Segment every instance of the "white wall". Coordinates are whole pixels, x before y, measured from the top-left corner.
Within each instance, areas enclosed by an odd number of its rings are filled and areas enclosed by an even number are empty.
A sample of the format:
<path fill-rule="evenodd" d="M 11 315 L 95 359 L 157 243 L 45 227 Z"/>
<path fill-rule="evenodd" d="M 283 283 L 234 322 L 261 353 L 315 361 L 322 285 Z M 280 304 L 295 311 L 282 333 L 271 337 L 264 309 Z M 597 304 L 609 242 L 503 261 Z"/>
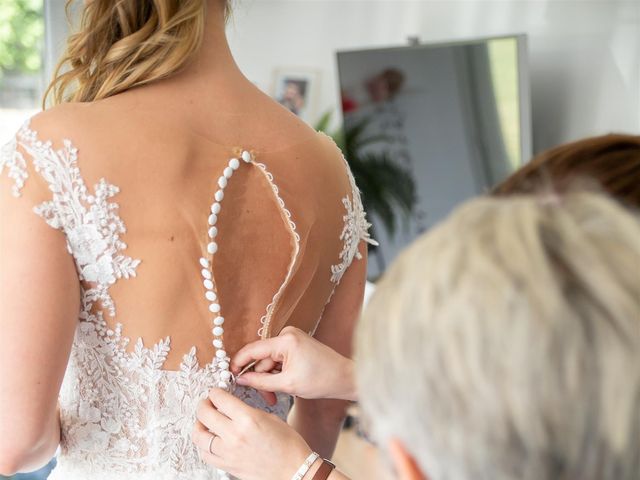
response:
<path fill-rule="evenodd" d="M 424 42 L 514 33 L 526 33 L 530 36 L 532 108 L 535 152 L 568 140 L 611 131 L 640 132 L 640 1 L 636 0 L 233 0 L 235 7 L 234 16 L 228 29 L 229 41 L 240 65 L 246 74 L 265 90 L 270 90 L 275 66 L 319 68 L 322 72 L 321 89 L 318 101 L 321 110 L 338 107 L 337 73 L 334 51 L 404 44 L 408 36 L 418 36 Z M 51 16 L 48 37 L 57 47 L 66 33 L 63 17 L 64 0 L 45 0 Z M 48 68 L 53 56 L 48 55 Z"/>
<path fill-rule="evenodd" d="M 65 9 L 65 0 L 44 0 L 45 32 L 45 41 L 43 69 L 44 69 L 44 77 L 48 83 L 52 75 L 66 44 L 66 38 L 68 34 L 67 21 Z"/>
<path fill-rule="evenodd" d="M 443 0 L 404 1 L 400 0 L 235 0 L 235 13 L 228 30 L 229 41 L 238 62 L 247 76 L 264 89 L 271 88 L 273 68 L 279 66 L 320 68 L 323 76 L 319 101 L 322 110 L 333 108 L 337 110 L 338 98 L 335 51 L 405 44 L 408 36 L 419 36 L 422 41 L 434 41 L 513 33 L 528 33 L 531 68 L 532 111 L 535 151 L 569 140 L 610 131 L 638 132 L 640 128 L 640 2 L 623 0 L 477 0 L 473 1 Z"/>

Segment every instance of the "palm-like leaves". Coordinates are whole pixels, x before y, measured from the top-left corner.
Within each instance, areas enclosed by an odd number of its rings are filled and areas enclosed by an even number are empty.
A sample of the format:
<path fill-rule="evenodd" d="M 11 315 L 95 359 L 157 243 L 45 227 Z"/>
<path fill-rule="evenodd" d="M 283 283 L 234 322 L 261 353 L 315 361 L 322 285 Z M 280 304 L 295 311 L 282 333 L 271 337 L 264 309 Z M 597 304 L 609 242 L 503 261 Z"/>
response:
<path fill-rule="evenodd" d="M 369 123 L 369 117 L 349 126 L 344 132 L 341 128 L 332 134 L 337 146 L 342 150 L 354 176 L 357 185 L 361 192 L 363 205 L 366 211 L 377 216 L 391 236 L 395 233 L 397 225 L 397 218 L 396 211 L 400 212 L 406 221 L 410 218 L 416 203 L 416 191 L 415 182 L 409 170 L 395 162 L 390 154 L 386 152 L 364 152 L 364 147 L 378 143 L 387 143 L 392 140 L 385 134 L 373 135 L 365 135 L 366 128 Z M 316 125 L 316 129 L 326 132 L 331 118 L 331 112 L 326 112 Z"/>

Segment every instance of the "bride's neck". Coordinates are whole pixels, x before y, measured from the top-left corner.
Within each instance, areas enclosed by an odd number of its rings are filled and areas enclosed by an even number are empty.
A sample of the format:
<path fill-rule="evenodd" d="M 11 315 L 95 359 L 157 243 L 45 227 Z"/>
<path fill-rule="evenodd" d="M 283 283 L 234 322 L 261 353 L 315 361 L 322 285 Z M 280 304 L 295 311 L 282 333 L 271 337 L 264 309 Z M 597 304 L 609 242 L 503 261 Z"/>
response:
<path fill-rule="evenodd" d="M 219 0 L 209 0 L 202 42 L 201 46 L 187 66 L 181 72 L 174 76 L 174 81 L 182 83 L 190 83 L 211 86 L 222 83 L 235 82 L 244 77 L 233 57 L 226 36 L 225 28 L 226 26 L 223 2 Z"/>

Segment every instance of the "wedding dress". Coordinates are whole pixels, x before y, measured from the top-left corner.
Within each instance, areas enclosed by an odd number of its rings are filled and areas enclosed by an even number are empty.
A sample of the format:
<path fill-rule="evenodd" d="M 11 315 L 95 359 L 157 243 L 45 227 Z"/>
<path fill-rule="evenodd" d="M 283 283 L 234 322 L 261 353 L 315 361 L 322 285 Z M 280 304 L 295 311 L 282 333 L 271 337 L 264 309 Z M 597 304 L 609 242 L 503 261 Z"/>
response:
<path fill-rule="evenodd" d="M 227 478 L 224 473 L 202 463 L 191 438 L 196 405 L 213 385 L 228 389 L 250 405 L 286 418 L 292 400 L 281 394 L 275 407 L 268 406 L 254 390 L 236 386 L 229 370 L 230 355 L 224 350 L 230 338 L 247 329 L 245 319 L 251 318 L 260 307 L 263 311 L 254 338 L 268 338 L 303 313 L 315 312 L 307 330 L 313 332 L 348 266 L 357 257 L 360 240 L 371 241 L 360 197 L 346 162 L 329 136 L 316 132 L 290 145 L 268 150 L 210 143 L 206 155 L 193 155 L 209 159 L 194 167 L 198 174 L 189 173 L 187 187 L 167 194 L 163 190 L 189 163 L 167 173 L 131 164 L 117 171 L 111 161 L 97 161 L 99 146 L 86 159 L 71 133 L 46 133 L 33 126 L 34 120 L 25 123 L 12 141 L 1 150 L 0 173 L 8 176 L 15 201 L 36 200 L 32 211 L 65 236 L 67 248 L 75 261 L 81 292 L 81 308 L 70 357 L 59 397 L 62 437 L 58 463 L 50 478 L 54 480 L 100 480 L 130 478 L 140 480 L 208 479 Z M 176 306 L 176 318 L 189 318 L 204 311 L 208 318 L 210 336 L 182 330 L 169 320 L 172 314 L 156 315 L 153 304 L 168 295 L 178 304 L 193 305 L 194 313 L 182 315 Z M 134 320 L 148 315 L 168 318 L 166 337 L 150 339 Z M 38 194 L 22 196 L 31 181 L 41 187 Z M 209 354 L 195 344 L 213 345 L 210 361 L 198 360 Z M 169 238 L 163 224 L 178 225 Z M 98 129 L 103 138 L 109 132 Z"/>

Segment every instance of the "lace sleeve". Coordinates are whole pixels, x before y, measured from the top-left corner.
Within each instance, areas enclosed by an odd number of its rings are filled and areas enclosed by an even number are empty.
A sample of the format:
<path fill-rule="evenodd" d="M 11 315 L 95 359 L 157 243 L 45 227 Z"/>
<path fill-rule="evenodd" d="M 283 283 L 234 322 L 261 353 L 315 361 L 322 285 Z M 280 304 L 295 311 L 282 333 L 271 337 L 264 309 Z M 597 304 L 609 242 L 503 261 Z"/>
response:
<path fill-rule="evenodd" d="M 345 210 L 343 218 L 344 225 L 340 235 L 340 239 L 343 243 L 342 249 L 339 256 L 340 262 L 331 267 L 331 281 L 338 285 L 344 273 L 354 259 L 361 259 L 362 257 L 358 249 L 361 241 L 374 245 L 379 245 L 369 234 L 369 229 L 371 225 L 368 221 L 363 206 L 360 192 L 357 186 L 353 175 L 346 159 L 335 143 L 333 142 L 336 149 L 340 152 L 349 180 L 351 191 L 341 199 Z"/>
<path fill-rule="evenodd" d="M 53 228 L 67 231 L 65 227 L 74 225 L 78 219 L 78 207 L 82 197 L 86 192 L 77 164 L 77 150 L 67 138 L 63 142 L 63 148 L 54 149 L 51 141 L 41 141 L 38 137 L 37 132 L 30 128 L 30 121 L 26 121 L 21 127 L 12 141 L 3 147 L 2 158 L 0 162 L 0 173 L 7 167 L 9 178 L 13 180 L 12 193 L 15 197 L 20 197 L 31 168 L 44 180 L 52 195 L 52 199 L 38 204 L 32 210 L 40 216 Z M 26 162 L 29 158 L 31 165 Z"/>
<path fill-rule="evenodd" d="M 15 138 L 3 147 L 0 159 L 0 176 L 5 169 L 13 183 L 12 194 L 19 198 L 31 170 L 35 171 L 44 182 L 51 195 L 51 199 L 39 202 L 32 208 L 50 227 L 64 231 L 68 252 L 73 255 L 80 280 L 91 282 L 92 288 L 87 291 L 90 297 L 101 301 L 113 316 L 115 309 L 107 289 L 119 278 L 128 278 L 136 275 L 136 268 L 141 261 L 121 254 L 126 246 L 119 236 L 125 232 L 124 224 L 118 215 L 118 205 L 110 200 L 120 190 L 102 178 L 96 183 L 92 193 L 87 187 L 81 175 L 78 165 L 78 151 L 69 139 L 62 140 L 62 148 L 55 149 L 51 140 L 40 140 L 36 131 L 31 129 L 29 120 L 18 131 Z"/>

